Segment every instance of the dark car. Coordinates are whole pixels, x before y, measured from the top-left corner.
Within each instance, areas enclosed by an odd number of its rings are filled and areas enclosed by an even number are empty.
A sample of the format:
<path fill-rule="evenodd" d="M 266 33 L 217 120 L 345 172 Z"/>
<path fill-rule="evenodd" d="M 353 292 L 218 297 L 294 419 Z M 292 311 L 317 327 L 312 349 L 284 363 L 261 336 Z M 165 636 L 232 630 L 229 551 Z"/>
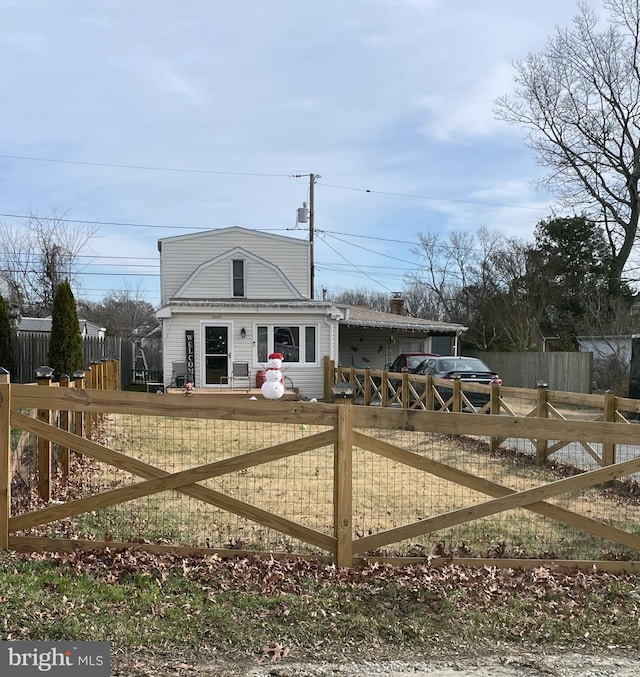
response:
<path fill-rule="evenodd" d="M 438 356 L 437 354 L 431 353 L 419 353 L 401 353 L 395 358 L 387 370 L 391 372 L 398 372 L 407 371 L 414 374 L 416 368 L 422 364 L 426 358 Z"/>
<path fill-rule="evenodd" d="M 430 375 L 434 377 L 448 380 L 459 379 L 463 382 L 462 387 L 466 398 L 474 407 L 483 406 L 489 401 L 490 397 L 489 393 L 484 393 L 469 391 L 464 391 L 464 382 L 488 385 L 493 383 L 502 384 L 502 380 L 500 376 L 477 358 L 460 356 L 439 356 L 425 359 L 413 372 L 420 375 Z M 436 386 L 442 398 L 446 401 L 452 396 L 453 389 L 445 386 Z"/>

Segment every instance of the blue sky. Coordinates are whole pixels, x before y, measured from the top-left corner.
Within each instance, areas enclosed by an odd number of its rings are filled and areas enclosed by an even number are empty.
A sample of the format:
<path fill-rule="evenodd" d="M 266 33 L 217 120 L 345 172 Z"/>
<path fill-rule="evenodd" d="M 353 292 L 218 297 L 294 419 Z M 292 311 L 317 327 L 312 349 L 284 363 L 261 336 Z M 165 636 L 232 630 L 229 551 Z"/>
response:
<path fill-rule="evenodd" d="M 306 238 L 307 226 L 296 227 L 296 210 L 308 197 L 308 173 L 320 174 L 315 191 L 316 288 L 334 291 L 365 288 L 385 293 L 402 289 L 404 275 L 420 263 L 411 250 L 421 232 L 477 231 L 482 226 L 529 240 L 536 222 L 550 215 L 553 201 L 532 184 L 542 173 L 524 142 L 524 131 L 494 119 L 494 99 L 513 90 L 512 62 L 542 48 L 557 26 L 568 26 L 578 9 L 574 0 L 539 0 L 533 4 L 503 0 L 285 0 L 222 2 L 215 0 L 121 0 L 73 2 L 69 0 L 0 0 L 0 71 L 3 99 L 0 115 L 0 220 L 20 226 L 28 212 L 102 224 L 84 254 L 79 298 L 99 299 L 111 290 L 137 289 L 155 306 L 159 301 L 157 239 L 202 229 L 240 226 Z"/>

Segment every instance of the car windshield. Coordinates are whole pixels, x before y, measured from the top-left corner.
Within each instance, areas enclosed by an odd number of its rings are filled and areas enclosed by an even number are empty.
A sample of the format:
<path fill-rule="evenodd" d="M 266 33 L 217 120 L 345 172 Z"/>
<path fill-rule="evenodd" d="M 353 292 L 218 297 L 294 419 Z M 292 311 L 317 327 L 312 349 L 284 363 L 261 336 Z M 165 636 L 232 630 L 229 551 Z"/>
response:
<path fill-rule="evenodd" d="M 490 372 L 491 370 L 482 362 L 476 358 L 450 358 L 448 359 L 439 360 L 437 364 L 437 371 L 440 372 L 460 371 L 475 372 Z"/>
<path fill-rule="evenodd" d="M 419 355 L 415 356 L 409 356 L 407 359 L 407 365 L 410 369 L 414 369 L 424 361 L 424 355 Z"/>

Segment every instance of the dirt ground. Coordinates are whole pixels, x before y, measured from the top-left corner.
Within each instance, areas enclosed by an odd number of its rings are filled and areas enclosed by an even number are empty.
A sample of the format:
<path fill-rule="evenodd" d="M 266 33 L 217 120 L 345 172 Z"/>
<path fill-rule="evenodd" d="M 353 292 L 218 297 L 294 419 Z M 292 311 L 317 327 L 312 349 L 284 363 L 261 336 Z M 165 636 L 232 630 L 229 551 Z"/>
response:
<path fill-rule="evenodd" d="M 181 662 L 170 661 L 155 665 L 153 660 L 134 666 L 121 666 L 112 673 L 118 676 L 134 677 L 150 675 L 157 677 L 252 677 L 635 677 L 640 674 L 640 656 L 619 654 L 614 651 L 607 651 L 602 655 L 596 655 L 573 652 L 543 653 L 527 652 L 469 656 L 454 656 L 415 660 L 344 659 L 339 661 L 304 661 L 292 659 L 284 659 L 276 662 L 236 661 L 219 660 L 206 664 L 188 664 Z"/>
<path fill-rule="evenodd" d="M 365 662 L 326 665 L 302 664 L 259 666 L 247 672 L 247 677 L 548 677 L 635 677 L 640 674 L 640 658 L 607 658 L 574 654 L 541 655 L 527 654 L 522 656 L 469 658 L 456 658 L 431 662 Z"/>

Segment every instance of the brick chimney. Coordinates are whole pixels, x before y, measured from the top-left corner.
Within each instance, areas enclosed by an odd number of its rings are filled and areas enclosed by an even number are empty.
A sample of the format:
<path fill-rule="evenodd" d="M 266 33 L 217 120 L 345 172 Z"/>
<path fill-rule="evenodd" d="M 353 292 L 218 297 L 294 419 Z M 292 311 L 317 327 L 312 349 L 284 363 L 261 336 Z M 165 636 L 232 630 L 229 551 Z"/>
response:
<path fill-rule="evenodd" d="M 404 307 L 404 300 L 400 292 L 394 292 L 392 297 L 390 301 L 390 310 L 391 314 L 401 315 L 401 316 L 405 314 Z"/>

